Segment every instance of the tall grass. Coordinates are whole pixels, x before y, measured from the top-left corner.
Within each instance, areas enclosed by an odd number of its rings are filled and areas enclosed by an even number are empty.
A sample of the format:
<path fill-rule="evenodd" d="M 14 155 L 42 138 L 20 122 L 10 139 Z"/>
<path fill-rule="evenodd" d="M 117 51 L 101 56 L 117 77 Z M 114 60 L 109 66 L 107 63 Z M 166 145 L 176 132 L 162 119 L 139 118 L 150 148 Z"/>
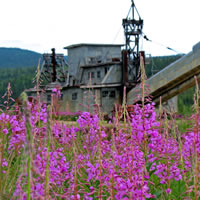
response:
<path fill-rule="evenodd" d="M 137 104 L 132 107 L 132 113 L 128 112 L 125 99 L 123 105 L 123 120 L 122 122 L 116 108 L 116 114 L 108 126 L 102 122 L 102 114 L 100 111 L 95 114 L 84 112 L 80 115 L 77 121 L 77 127 L 71 126 L 67 121 L 63 123 L 55 117 L 56 113 L 54 109 L 54 99 L 59 98 L 60 93 L 58 89 L 53 89 L 52 94 L 52 103 L 49 108 L 44 104 L 39 101 L 34 103 L 27 102 L 25 108 L 9 108 L 9 104 L 5 101 L 6 110 L 0 112 L 0 199 L 77 199 L 91 200 L 100 199 L 125 200 L 132 199 L 136 200 L 145 199 L 192 199 L 196 200 L 200 198 L 199 178 L 200 174 L 200 137 L 199 121 L 200 117 L 199 108 L 199 91 L 198 86 L 195 95 L 195 103 L 196 113 L 188 120 L 191 125 L 188 130 L 179 130 L 179 124 L 176 124 L 177 120 L 172 118 L 175 115 L 169 115 L 160 108 L 160 113 L 156 115 L 154 103 L 145 100 L 145 76 L 143 73 L 141 87 L 143 92 L 142 99 L 142 105 Z"/>

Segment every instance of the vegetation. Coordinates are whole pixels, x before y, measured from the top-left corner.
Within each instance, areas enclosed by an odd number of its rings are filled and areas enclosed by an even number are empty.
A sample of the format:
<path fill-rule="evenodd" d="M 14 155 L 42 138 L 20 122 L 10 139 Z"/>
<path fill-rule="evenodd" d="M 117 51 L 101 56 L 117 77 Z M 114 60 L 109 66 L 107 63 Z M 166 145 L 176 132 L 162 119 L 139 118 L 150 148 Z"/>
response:
<path fill-rule="evenodd" d="M 148 61 L 148 64 L 146 66 L 146 73 L 147 77 L 149 77 L 155 74 L 173 62 L 177 60 L 183 56 L 181 53 L 180 55 L 164 56 L 150 57 Z"/>
<path fill-rule="evenodd" d="M 188 199 L 200 199 L 200 131 L 199 91 L 197 83 L 195 93 L 191 88 L 189 92 L 192 97 L 196 94 L 193 102 L 195 113 L 188 118 L 175 119 L 173 114 L 169 115 L 160 107 L 160 113 L 156 114 L 153 102 L 146 102 L 143 94 L 142 101 L 142 105 L 134 105 L 132 114 L 128 116 L 125 104 L 123 106 L 123 122 L 119 120 L 117 113 L 107 127 L 103 121 L 101 110 L 93 114 L 86 112 L 81 113 L 77 120 L 77 128 L 67 122 L 61 122 L 54 109 L 55 104 L 60 96 L 60 91 L 52 89 L 51 105 L 47 107 L 45 103 L 41 105 L 39 95 L 35 103 L 24 101 L 20 107 L 17 105 L 10 107 L 12 100 L 12 93 L 11 88 L 28 86 L 25 80 L 30 83 L 36 68 L 19 68 L 12 72 L 4 68 L 0 74 L 1 84 L 10 82 L 6 93 L 2 92 L 4 109 L 0 110 L 0 199 L 53 199 L 57 200 L 64 199 L 78 200 L 113 199 L 120 200 L 132 199 L 136 200 L 147 199 L 177 200 Z M 187 102 L 193 104 L 185 92 L 182 96 L 184 100 L 178 100 L 182 103 Z M 145 83 L 144 78 L 141 85 L 144 95 L 145 91 Z M 6 85 L 2 85 L 3 90 Z"/>
<path fill-rule="evenodd" d="M 13 91 L 13 94 L 12 96 L 15 100 L 25 89 L 33 87 L 32 81 L 35 75 L 36 67 L 32 67 L 26 68 L 28 67 L 24 67 L 22 68 L 0 68 L 0 96 L 3 96 L 5 92 L 5 88 L 7 88 L 8 84 L 9 83 L 10 83 Z"/>
<path fill-rule="evenodd" d="M 180 114 L 189 115 L 191 115 L 193 112 L 194 96 L 195 87 L 193 87 L 185 91 L 178 96 L 178 110 Z"/>
<path fill-rule="evenodd" d="M 199 91 L 197 88 L 194 102 L 195 112 L 191 117 L 189 122 L 192 128 L 191 130 L 185 130 L 183 129 L 181 133 L 172 114 L 169 118 L 161 106 L 158 116 L 155 111 L 154 104 L 150 102 L 146 103 L 143 95 L 142 97 L 142 105 L 134 105 L 132 115 L 127 114 L 126 106 L 123 105 L 124 120 L 120 122 L 117 114 L 110 123 L 110 127 L 105 127 L 100 110 L 94 114 L 83 112 L 79 117 L 77 121 L 78 127 L 71 126 L 67 123 L 60 123 L 55 116 L 54 104 L 60 96 L 60 92 L 57 88 L 52 90 L 51 104 L 48 108 L 45 104 L 40 105 L 40 97 L 38 96 L 38 101 L 33 104 L 30 102 L 24 102 L 22 107 L 9 108 L 9 102 L 11 99 L 11 89 L 9 86 L 5 98 L 5 111 L 0 112 L 0 199 L 50 199 L 93 200 L 98 199 L 103 200 L 110 199 L 114 200 L 129 199 L 139 200 L 144 199 L 180 200 L 185 199 L 191 199 L 198 200 L 200 197 L 200 188 L 199 184 L 200 178 L 200 134 Z M 145 89 L 144 80 L 141 87 L 144 95 Z"/>
<path fill-rule="evenodd" d="M 16 48 L 2 48 L 1 46 L 0 51 L 0 94 L 1 98 L 3 96 L 8 85 L 8 83 L 10 83 L 13 91 L 12 98 L 15 99 L 21 94 L 24 90 L 25 89 L 33 87 L 32 82 L 32 80 L 35 75 L 36 68 L 38 61 L 41 56 L 39 53 L 27 50 Z M 1 99 L 0 103 L 1 103 L 5 100 Z"/>

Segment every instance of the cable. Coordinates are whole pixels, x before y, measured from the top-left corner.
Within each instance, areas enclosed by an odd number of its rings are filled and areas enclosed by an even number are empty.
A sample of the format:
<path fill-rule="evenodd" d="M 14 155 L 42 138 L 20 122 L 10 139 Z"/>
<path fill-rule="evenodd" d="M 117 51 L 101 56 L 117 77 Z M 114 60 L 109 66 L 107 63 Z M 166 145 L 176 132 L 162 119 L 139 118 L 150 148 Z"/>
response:
<path fill-rule="evenodd" d="M 121 24 L 120 27 L 115 36 L 111 44 L 112 45 L 113 45 L 118 37 L 120 32 L 122 28 Z M 108 49 L 104 55 L 102 55 L 102 59 L 103 61 L 106 57 L 110 52 L 109 52 L 111 48 L 112 47 L 108 48 Z"/>
<path fill-rule="evenodd" d="M 153 58 L 150 46 L 150 42 L 149 44 L 148 42 L 146 48 L 149 53 L 145 55 L 149 55 L 149 63 L 150 69 L 149 70 L 149 74 L 147 74 L 148 78 L 149 78 L 154 75 L 154 74 L 158 72 L 158 69 L 156 68 L 158 68 L 154 62 L 154 56 Z"/>
<path fill-rule="evenodd" d="M 120 27 L 113 40 L 111 44 L 114 44 L 116 40 L 117 39 L 120 32 L 122 28 L 121 24 Z"/>
<path fill-rule="evenodd" d="M 164 45 L 155 41 L 150 40 L 144 33 L 142 33 L 143 37 L 145 40 L 156 44 L 162 46 L 167 49 L 173 51 L 178 54 L 184 54 L 184 53 L 176 50 L 170 47 Z"/>
<path fill-rule="evenodd" d="M 134 7 L 138 15 L 139 19 L 141 19 L 141 17 L 137 9 L 137 7 L 136 7 L 134 2 L 132 2 L 132 4 L 128 12 L 128 14 L 126 18 L 127 20 L 131 11 L 131 9 L 134 9 Z M 133 7 L 133 5 L 134 5 L 134 6 Z"/>
<path fill-rule="evenodd" d="M 141 19 L 141 18 L 136 6 L 135 7 L 135 3 L 134 5 L 135 9 L 138 15 L 139 19 Z"/>
<path fill-rule="evenodd" d="M 131 11 L 132 6 L 131 6 L 128 12 L 126 19 L 128 19 L 128 17 Z"/>

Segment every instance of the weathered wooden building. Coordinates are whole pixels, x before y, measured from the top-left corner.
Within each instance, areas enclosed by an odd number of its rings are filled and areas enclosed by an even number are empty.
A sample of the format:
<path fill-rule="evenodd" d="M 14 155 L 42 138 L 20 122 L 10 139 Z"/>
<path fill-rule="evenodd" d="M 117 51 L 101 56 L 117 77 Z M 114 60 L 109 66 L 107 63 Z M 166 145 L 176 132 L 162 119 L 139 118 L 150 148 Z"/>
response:
<path fill-rule="evenodd" d="M 122 88 L 122 73 L 121 50 L 122 45 L 104 44 L 78 44 L 74 45 L 68 46 L 64 48 L 68 51 L 68 69 L 62 74 L 66 77 L 64 81 L 60 81 L 58 76 L 54 82 L 51 80 L 45 85 L 41 84 L 40 89 L 40 94 L 42 102 L 50 103 L 52 89 L 58 87 L 61 91 L 60 107 L 60 111 L 69 111 L 74 112 L 88 110 L 92 111 L 94 109 L 95 105 L 99 105 L 101 107 L 102 111 L 108 114 L 112 111 L 115 103 L 120 104 L 121 100 L 122 101 L 120 93 Z M 32 88 L 27 90 L 28 96 L 36 96 L 36 88 Z M 50 64 L 48 70 L 51 75 L 53 72 L 53 68 L 51 62 Z M 49 55 L 52 61 L 52 55 Z"/>

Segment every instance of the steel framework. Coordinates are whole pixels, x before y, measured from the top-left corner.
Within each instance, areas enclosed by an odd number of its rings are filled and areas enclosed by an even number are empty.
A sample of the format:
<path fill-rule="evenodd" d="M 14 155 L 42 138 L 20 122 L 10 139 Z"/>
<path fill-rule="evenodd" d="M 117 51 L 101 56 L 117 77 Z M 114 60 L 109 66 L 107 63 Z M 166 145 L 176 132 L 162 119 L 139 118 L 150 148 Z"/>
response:
<path fill-rule="evenodd" d="M 133 0 L 132 0 L 132 4 L 129 12 L 127 18 L 123 19 L 122 24 L 123 24 L 125 39 L 125 49 L 122 53 L 123 67 L 123 81 L 124 85 L 128 85 L 128 83 L 137 83 L 140 79 L 140 60 L 139 41 L 141 34 L 142 36 L 143 21 L 140 16 L 135 5 Z M 130 18 L 130 14 L 132 14 L 131 16 Z"/>
<path fill-rule="evenodd" d="M 68 65 L 64 58 L 64 55 L 62 54 L 56 54 L 54 48 L 52 48 L 52 54 L 43 54 L 43 61 L 40 69 L 36 72 L 36 76 L 34 80 L 33 82 L 36 83 L 37 78 L 36 77 L 39 76 L 39 84 L 41 85 L 45 85 L 52 82 L 57 82 L 65 84 L 69 83 L 68 82 L 69 77 L 67 76 L 69 75 L 68 70 Z"/>

